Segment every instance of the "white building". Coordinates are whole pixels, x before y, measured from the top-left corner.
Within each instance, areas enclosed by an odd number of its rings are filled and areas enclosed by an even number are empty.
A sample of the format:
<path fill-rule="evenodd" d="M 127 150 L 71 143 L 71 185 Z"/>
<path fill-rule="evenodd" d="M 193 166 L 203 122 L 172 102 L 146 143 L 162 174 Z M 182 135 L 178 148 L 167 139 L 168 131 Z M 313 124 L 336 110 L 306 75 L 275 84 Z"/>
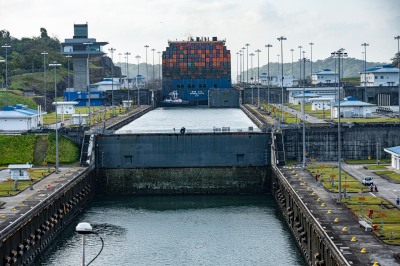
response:
<path fill-rule="evenodd" d="M 321 97 L 317 98 L 310 98 L 309 101 L 311 103 L 312 109 L 313 111 L 320 110 L 330 110 L 331 106 L 332 101 L 333 103 L 333 99 L 331 98 L 326 98 Z"/>
<path fill-rule="evenodd" d="M 43 114 L 46 114 L 46 112 L 41 112 L 40 106 L 38 106 L 38 110 L 30 109 L 25 105 L 21 104 L 16 104 L 18 105 L 5 107 L 0 111 L 0 132 L 25 132 L 31 130 L 39 129 L 43 124 Z"/>
<path fill-rule="evenodd" d="M 289 95 L 289 103 L 297 105 L 301 105 L 303 101 L 303 92 L 298 92 Z M 309 91 L 305 91 L 304 95 L 304 99 L 306 104 L 310 103 L 310 99 L 320 97 L 320 95 Z"/>
<path fill-rule="evenodd" d="M 30 168 L 31 170 L 33 166 L 34 165 L 26 163 L 28 164 L 10 164 L 8 167 L 8 168 L 10 172 L 10 178 L 14 180 L 30 180 L 29 172 Z"/>
<path fill-rule="evenodd" d="M 399 68 L 396 68 L 391 65 L 385 65 L 387 66 L 377 67 L 371 68 L 364 71 L 360 72 L 360 86 L 398 86 L 399 82 Z"/>
<path fill-rule="evenodd" d="M 337 91 L 338 89 L 334 87 L 330 87 L 326 86 L 327 87 L 307 87 L 306 90 L 308 92 L 318 94 L 319 96 L 320 97 L 333 99 L 333 100 L 337 99 Z M 286 89 L 289 95 L 289 100 L 291 96 L 295 94 L 301 93 L 303 92 L 303 88 L 301 87 L 288 87 Z"/>
<path fill-rule="evenodd" d="M 75 113 L 75 105 L 76 105 L 79 103 L 75 101 L 66 101 L 64 102 L 54 102 L 51 104 L 56 105 L 57 109 L 57 114 L 64 115 L 64 114 L 68 114 L 70 115 Z"/>
<path fill-rule="evenodd" d="M 400 146 L 394 146 L 396 147 L 385 148 L 384 151 L 390 154 L 391 154 L 391 167 L 396 168 L 394 169 L 400 170 Z"/>
<path fill-rule="evenodd" d="M 270 76 L 269 86 L 275 86 L 280 87 L 281 85 L 281 76 Z M 294 77 L 292 76 L 284 76 L 283 85 L 285 87 L 290 87 L 294 86 Z M 261 85 L 263 85 L 267 86 L 268 84 L 268 77 L 267 73 L 263 73 L 259 75 Z"/>
<path fill-rule="evenodd" d="M 343 101 L 340 101 L 340 107 L 341 117 L 345 118 L 358 117 L 371 117 L 373 112 L 377 111 L 376 110 L 376 105 L 360 101 L 356 98 L 349 96 L 350 97 L 346 97 Z M 333 104 L 332 102 L 331 114 L 331 118 L 338 118 L 338 102 L 334 102 Z"/>
<path fill-rule="evenodd" d="M 122 85 L 119 78 L 105 78 L 101 81 L 90 85 L 92 91 L 105 91 L 120 90 Z"/>
<path fill-rule="evenodd" d="M 323 69 L 312 74 L 311 77 L 311 81 L 313 85 L 330 84 L 334 84 L 337 82 L 338 78 L 338 74 L 333 71 L 329 69 Z"/>
<path fill-rule="evenodd" d="M 135 75 L 137 76 L 133 78 L 135 79 L 133 80 L 135 88 L 144 89 L 146 84 L 146 80 L 144 76 L 142 75 Z"/>
<path fill-rule="evenodd" d="M 72 117 L 72 124 L 75 125 L 85 125 L 88 119 L 89 114 L 74 114 L 70 117 Z"/>

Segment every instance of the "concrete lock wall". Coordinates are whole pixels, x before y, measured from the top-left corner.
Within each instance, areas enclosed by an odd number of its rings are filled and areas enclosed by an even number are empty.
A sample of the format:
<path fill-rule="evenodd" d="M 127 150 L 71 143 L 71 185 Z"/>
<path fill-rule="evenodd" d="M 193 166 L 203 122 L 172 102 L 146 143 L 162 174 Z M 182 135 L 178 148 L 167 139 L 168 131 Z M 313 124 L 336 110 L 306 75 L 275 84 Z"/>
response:
<path fill-rule="evenodd" d="M 264 166 L 270 164 L 270 136 L 262 133 L 246 133 L 241 133 L 176 134 L 119 135 L 97 135 L 96 140 L 96 168 L 122 168 L 126 169 L 139 168 L 187 167 L 239 167 Z"/>
<path fill-rule="evenodd" d="M 400 141 L 400 124 L 376 125 L 367 125 L 363 126 L 357 125 L 349 126 L 344 124 L 341 128 L 342 153 L 342 158 L 349 159 L 376 159 L 377 154 L 379 158 L 387 157 L 387 154 L 382 150 L 386 147 L 391 147 L 399 145 Z M 307 158 L 314 158 L 321 161 L 333 160 L 337 160 L 338 154 L 338 131 L 337 127 L 323 128 L 318 128 L 306 127 L 306 146 Z M 302 161 L 302 151 L 303 147 L 302 140 L 302 128 L 298 129 L 283 130 L 285 152 L 286 160 L 291 160 Z"/>
<path fill-rule="evenodd" d="M 306 206 L 277 167 L 273 166 L 272 169 L 273 173 L 272 178 L 272 193 L 295 239 L 305 258 L 309 265 L 323 265 L 327 266 L 348 265 L 348 263 L 318 222 L 312 215 Z"/>
<path fill-rule="evenodd" d="M 214 89 L 210 89 L 208 93 L 208 106 L 211 108 L 238 108 L 239 106 L 239 91 L 234 89 L 219 89 L 221 90 Z"/>
<path fill-rule="evenodd" d="M 107 195 L 138 195 L 183 194 L 241 194 L 239 193 L 253 194 L 269 192 L 271 189 L 271 174 L 270 167 L 220 167 L 214 168 L 169 168 L 147 169 L 96 169 L 96 194 Z"/>
<path fill-rule="evenodd" d="M 20 208 L 27 208 L 26 213 L 7 227 L 1 229 L 1 236 L 0 252 L 1 258 L 0 265 L 32 265 L 36 257 L 38 257 L 76 216 L 83 210 L 88 202 L 92 199 L 94 189 L 94 175 L 89 170 L 78 175 L 72 182 L 53 194 L 50 194 L 46 199 L 42 200 L 31 210 L 28 205 Z"/>

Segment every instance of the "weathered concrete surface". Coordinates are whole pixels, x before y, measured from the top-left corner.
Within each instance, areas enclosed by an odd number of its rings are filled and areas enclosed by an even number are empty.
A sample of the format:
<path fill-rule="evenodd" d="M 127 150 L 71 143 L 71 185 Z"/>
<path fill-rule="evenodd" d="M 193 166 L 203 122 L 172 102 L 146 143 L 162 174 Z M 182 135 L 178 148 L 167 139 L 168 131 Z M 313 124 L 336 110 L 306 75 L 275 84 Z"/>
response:
<path fill-rule="evenodd" d="M 173 168 L 141 169 L 96 169 L 96 194 L 119 195 L 140 195 L 163 194 L 214 194 L 237 193 L 262 193 L 270 191 L 271 177 L 270 168 L 264 167 L 245 167 L 241 168 L 237 167 L 223 168 Z"/>
<path fill-rule="evenodd" d="M 289 167 L 283 167 L 279 169 L 300 199 L 296 201 L 296 204 L 303 203 L 315 218 L 317 222 L 323 229 L 327 237 L 320 237 L 321 243 L 329 238 L 341 253 L 351 265 L 372 265 L 377 262 L 381 265 L 400 265 L 394 258 L 394 254 L 399 253 L 400 250 L 398 246 L 387 245 L 378 240 L 371 232 L 366 232 L 360 228 L 357 218 L 352 215 L 345 207 L 336 203 L 337 198 L 337 194 L 326 191 L 323 187 L 317 186 L 315 179 L 306 171 L 302 171 L 300 167 L 291 168 Z M 310 223 L 310 219 L 304 217 L 300 212 L 296 213 L 294 206 L 290 206 L 290 211 L 286 207 L 282 209 L 283 214 L 287 221 L 291 219 L 296 220 L 295 216 L 299 217 L 299 228 L 304 228 L 307 237 L 309 229 L 305 224 L 306 220 Z M 308 260 L 315 258 L 316 247 L 310 244 L 311 249 L 307 249 L 309 246 L 303 246 L 303 253 L 308 254 Z M 282 198 L 288 205 L 292 200 L 288 193 L 284 193 Z M 361 248 L 366 248 L 366 253 L 361 253 Z M 356 237 L 357 241 L 351 242 L 352 237 Z M 338 222 L 335 222 L 335 218 L 338 218 Z M 329 209 L 332 213 L 327 213 Z M 293 218 L 288 217 L 293 214 Z M 342 229 L 346 227 L 346 232 Z M 315 191 L 315 195 L 311 194 Z"/>

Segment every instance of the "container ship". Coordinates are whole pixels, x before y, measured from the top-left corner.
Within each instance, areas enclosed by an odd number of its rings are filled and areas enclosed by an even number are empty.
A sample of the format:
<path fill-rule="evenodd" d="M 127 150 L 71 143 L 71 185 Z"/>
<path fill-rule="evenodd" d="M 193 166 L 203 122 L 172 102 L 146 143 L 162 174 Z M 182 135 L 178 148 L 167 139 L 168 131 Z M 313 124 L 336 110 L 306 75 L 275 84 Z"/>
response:
<path fill-rule="evenodd" d="M 162 87 L 163 99 L 160 103 L 161 106 L 196 105 L 207 104 L 208 100 L 208 91 L 211 89 L 231 89 L 231 56 L 225 45 L 225 40 L 218 40 L 216 36 L 211 38 L 205 37 L 191 37 L 186 41 L 169 41 L 168 46 L 162 54 Z"/>

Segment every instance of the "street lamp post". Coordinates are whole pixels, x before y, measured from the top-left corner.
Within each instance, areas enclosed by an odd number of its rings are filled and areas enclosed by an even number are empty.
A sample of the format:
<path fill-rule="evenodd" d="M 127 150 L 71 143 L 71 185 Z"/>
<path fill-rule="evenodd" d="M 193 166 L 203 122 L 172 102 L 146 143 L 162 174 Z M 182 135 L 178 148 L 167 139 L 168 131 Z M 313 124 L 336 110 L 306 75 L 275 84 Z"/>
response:
<path fill-rule="evenodd" d="M 7 44 L 3 45 L 1 45 L 3 46 L 1 47 L 6 49 L 6 61 L 5 59 L 6 67 L 6 106 L 8 106 L 8 48 L 11 48 L 11 46 Z"/>
<path fill-rule="evenodd" d="M 292 78 L 294 78 L 293 67 L 293 55 L 294 49 L 289 50 L 291 51 L 292 65 L 291 63 L 292 73 Z"/>
<path fill-rule="evenodd" d="M 140 106 L 140 95 L 139 84 L 138 79 L 140 74 L 140 70 L 139 61 L 141 57 L 138 54 L 135 58 L 137 59 L 138 65 L 138 69 L 136 81 L 136 84 L 138 92 L 138 106 Z"/>
<path fill-rule="evenodd" d="M 301 62 L 299 65 L 299 75 L 298 86 L 300 86 L 301 78 Z M 298 46 L 299 50 L 300 50 L 299 59 L 300 61 L 302 57 L 301 58 L 302 54 L 302 46 Z"/>
<path fill-rule="evenodd" d="M 268 95 L 267 99 L 268 107 L 268 112 L 270 112 L 270 79 L 271 81 L 270 74 L 270 60 L 269 55 L 270 55 L 269 51 L 271 47 L 274 47 L 270 44 L 265 45 L 265 46 L 267 49 L 267 73 L 268 77 L 267 84 Z"/>
<path fill-rule="evenodd" d="M 49 64 L 49 67 L 54 67 L 54 81 L 55 99 L 55 113 L 56 117 L 55 121 L 56 139 L 56 162 L 55 169 L 57 175 L 59 172 L 59 158 L 58 149 L 59 151 L 58 142 L 58 120 L 57 101 L 57 95 L 56 76 L 56 68 L 62 65 L 60 64 L 55 61 L 54 60 L 52 64 Z"/>
<path fill-rule="evenodd" d="M 250 53 L 251 65 L 251 70 L 253 67 L 253 58 L 254 54 L 252 53 Z M 252 92 L 251 90 L 252 96 L 252 104 L 254 104 L 253 98 L 254 100 L 253 85 L 255 84 L 252 84 L 251 86 Z M 251 76 L 251 80 L 253 81 L 253 76 Z M 259 95 L 258 96 L 259 98 Z"/>
<path fill-rule="evenodd" d="M 399 71 L 398 76 L 399 80 L 398 87 L 398 98 L 399 110 L 398 115 L 399 113 L 399 120 L 400 118 L 400 35 L 396 36 L 395 35 L 394 39 L 397 40 L 398 44 L 397 61 L 397 63 Z"/>
<path fill-rule="evenodd" d="M 241 84 L 242 82 L 242 50 L 240 50 L 239 53 L 240 59 L 239 63 L 240 67 L 240 71 L 239 74 L 240 72 L 239 79 Z"/>
<path fill-rule="evenodd" d="M 68 88 L 70 88 L 70 58 L 73 56 L 69 55 L 64 56 L 67 58 L 67 84 Z M 69 93 L 70 91 L 68 90 L 68 101 L 70 101 L 70 93 Z"/>
<path fill-rule="evenodd" d="M 159 65 L 159 81 L 161 86 L 161 52 L 160 51 L 156 52 L 159 54 L 159 63 L 158 61 Z"/>
<path fill-rule="evenodd" d="M 114 48 L 110 48 L 109 50 L 111 54 L 111 60 L 112 62 L 111 67 L 112 83 L 112 97 L 111 101 L 112 109 L 113 115 L 114 113 L 114 97 L 113 93 L 114 79 L 114 70 L 113 57 L 113 53 L 117 50 Z"/>
<path fill-rule="evenodd" d="M 90 82 L 90 64 L 89 66 L 90 60 L 90 45 L 94 44 L 90 42 L 86 42 L 88 43 L 84 43 L 82 44 L 87 45 L 86 48 L 88 56 L 87 57 L 87 90 L 88 94 L 89 112 L 89 127 L 91 127 L 91 99 Z"/>
<path fill-rule="evenodd" d="M 341 115 L 340 114 L 340 58 L 347 57 L 347 53 L 344 52 L 344 49 L 339 49 L 338 51 L 331 53 L 331 56 L 338 58 L 338 89 L 339 93 L 338 94 L 338 108 L 337 112 L 338 122 L 338 188 L 339 196 L 338 203 L 341 204 L 341 193 L 342 195 L 341 186 L 341 138 L 340 119 Z"/>
<path fill-rule="evenodd" d="M 255 55 L 254 53 L 250 53 L 249 55 L 251 60 L 250 59 L 251 65 L 251 82 L 252 80 L 254 84 L 255 82 L 253 67 L 253 56 Z"/>
<path fill-rule="evenodd" d="M 48 56 L 48 53 L 44 51 L 41 53 L 43 56 L 43 64 L 44 74 L 43 78 L 44 94 L 44 110 L 47 111 L 47 97 L 46 80 L 46 67 L 45 58 L 47 54 Z"/>
<path fill-rule="evenodd" d="M 283 41 L 286 40 L 288 40 L 283 36 L 280 37 L 276 39 L 281 42 L 281 90 L 282 96 L 281 94 L 282 111 L 282 117 L 281 119 L 283 124 L 284 120 L 284 94 L 283 83 L 284 79 L 283 66 Z"/>
<path fill-rule="evenodd" d="M 246 62 L 247 66 L 246 70 L 247 68 L 247 82 L 246 80 L 247 84 L 249 84 L 249 80 L 248 65 L 248 58 L 249 54 L 248 51 L 250 44 L 248 43 L 245 44 L 247 52 L 247 57 Z"/>
<path fill-rule="evenodd" d="M 245 69 L 245 54 L 244 52 L 246 48 L 244 47 L 240 48 L 242 49 L 242 56 L 243 54 L 242 62 L 243 66 L 242 64 L 242 82 L 245 83 L 244 73 Z"/>
<path fill-rule="evenodd" d="M 367 75 L 366 71 L 367 67 L 367 58 L 366 47 L 370 45 L 366 43 L 363 43 L 360 45 L 364 47 L 364 76 L 363 74 L 364 78 L 364 101 L 367 101 L 367 94 L 366 89 L 367 79 Z"/>
<path fill-rule="evenodd" d="M 310 72 L 310 77 L 311 77 L 313 73 L 312 66 L 312 48 L 314 44 L 315 43 L 311 42 L 309 43 L 310 47 L 310 69 L 311 67 Z"/>
<path fill-rule="evenodd" d="M 303 157 L 302 170 L 304 170 L 306 161 L 306 154 L 305 135 L 305 95 L 305 83 L 303 83 L 303 90 L 302 109 L 302 132 L 303 152 Z M 305 80 L 305 63 L 311 61 L 303 57 L 303 59 L 299 61 L 299 63 L 303 62 L 303 77 Z"/>
<path fill-rule="evenodd" d="M 257 107 L 260 108 L 260 94 L 259 87 L 260 89 L 259 75 L 260 77 L 259 70 L 259 53 L 262 51 L 259 49 L 256 50 L 257 54 L 257 73 L 258 77 L 257 88 L 258 100 Z"/>
<path fill-rule="evenodd" d="M 128 60 L 129 55 L 131 55 L 131 53 L 127 52 L 123 54 L 126 56 L 126 71 L 127 81 L 128 97 L 128 108 L 130 108 L 130 95 L 129 80 L 129 75 Z"/>
<path fill-rule="evenodd" d="M 148 79 L 148 72 L 147 57 L 147 49 L 150 47 L 147 45 L 143 46 L 145 47 L 145 54 L 146 68 L 146 77 L 145 79 L 146 85 L 147 87 Z"/>
<path fill-rule="evenodd" d="M 237 65 L 236 63 L 237 67 L 235 68 L 237 68 L 236 83 L 239 83 L 239 76 L 240 78 L 239 73 L 239 52 L 236 52 L 237 58 Z"/>
<path fill-rule="evenodd" d="M 155 74 L 154 70 L 155 72 L 154 67 L 154 55 L 155 49 L 153 49 L 155 48 L 151 49 L 153 57 L 152 60 L 153 58 L 152 62 L 153 60 L 152 65 L 153 65 L 152 68 L 152 72 L 153 86 L 155 83 Z"/>

